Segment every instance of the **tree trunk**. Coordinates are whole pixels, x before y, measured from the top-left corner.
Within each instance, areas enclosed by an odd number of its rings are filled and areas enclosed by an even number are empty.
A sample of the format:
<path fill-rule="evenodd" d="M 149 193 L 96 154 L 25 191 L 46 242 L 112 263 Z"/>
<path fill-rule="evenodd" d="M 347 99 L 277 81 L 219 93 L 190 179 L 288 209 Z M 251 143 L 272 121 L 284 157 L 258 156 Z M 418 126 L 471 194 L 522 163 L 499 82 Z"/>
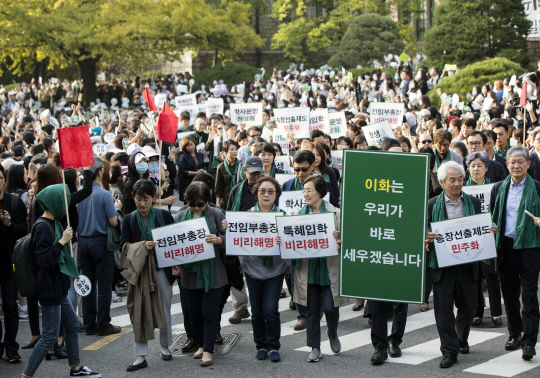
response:
<path fill-rule="evenodd" d="M 89 106 L 90 102 L 94 102 L 97 97 L 97 89 L 95 84 L 96 78 L 96 65 L 100 58 L 86 58 L 88 59 L 78 61 L 78 64 L 83 83 L 84 88 L 84 106 Z"/>
<path fill-rule="evenodd" d="M 255 31 L 257 35 L 260 35 L 260 30 L 259 15 L 260 11 L 257 7 L 255 10 Z M 261 61 L 261 50 L 260 48 L 256 48 L 256 62 L 257 67 L 261 67 L 262 62 Z"/>
<path fill-rule="evenodd" d="M 216 66 L 218 63 L 218 49 L 216 48 L 214 53 L 213 66 Z"/>

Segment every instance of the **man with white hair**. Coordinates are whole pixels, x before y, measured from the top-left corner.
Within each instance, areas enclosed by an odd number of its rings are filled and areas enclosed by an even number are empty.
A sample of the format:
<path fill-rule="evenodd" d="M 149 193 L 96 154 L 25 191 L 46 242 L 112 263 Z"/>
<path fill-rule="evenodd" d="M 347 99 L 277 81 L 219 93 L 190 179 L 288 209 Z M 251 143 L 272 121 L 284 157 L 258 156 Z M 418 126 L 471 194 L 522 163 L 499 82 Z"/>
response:
<path fill-rule="evenodd" d="M 538 283 L 540 267 L 540 227 L 540 222 L 538 218 L 532 219 L 524 211 L 530 212 L 536 217 L 540 215 L 540 182 L 533 180 L 527 173 L 531 163 L 528 150 L 522 146 L 515 146 L 506 151 L 507 163 L 510 174 L 505 180 L 494 185 L 491 192 L 490 207 L 493 221 L 500 229 L 496 236 L 497 260 L 497 268 L 500 272 L 501 286 L 505 304 L 510 337 L 505 346 L 505 350 L 514 350 L 521 346 L 523 360 L 530 360 L 536 354 L 535 350 L 539 329 L 540 316 L 538 296 Z M 522 295 L 523 309 L 520 315 L 520 291 Z"/>
<path fill-rule="evenodd" d="M 443 268 L 439 268 L 434 246 L 432 241 L 440 236 L 433 232 L 427 233 L 428 266 L 432 269 L 429 273 L 433 285 L 435 318 L 441 342 L 441 351 L 444 357 L 440 363 L 440 368 L 448 368 L 457 362 L 457 354 L 469 354 L 468 337 L 477 302 L 477 281 L 479 277 L 479 266 L 477 262 Z M 453 161 L 448 161 L 441 164 L 437 172 L 439 181 L 444 190 L 440 195 L 428 201 L 428 219 L 429 223 L 479 214 L 481 213 L 481 201 L 462 192 L 465 174 L 463 165 Z M 457 320 L 454 314 L 454 303 L 457 308 Z M 492 231 L 497 229 L 492 227 Z"/>

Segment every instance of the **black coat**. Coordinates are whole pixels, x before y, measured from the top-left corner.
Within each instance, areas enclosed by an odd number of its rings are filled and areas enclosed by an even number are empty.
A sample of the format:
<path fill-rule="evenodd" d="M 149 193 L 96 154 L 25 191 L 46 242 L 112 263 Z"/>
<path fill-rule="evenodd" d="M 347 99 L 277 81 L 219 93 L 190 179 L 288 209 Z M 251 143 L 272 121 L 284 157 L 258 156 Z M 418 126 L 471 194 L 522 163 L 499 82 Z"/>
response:
<path fill-rule="evenodd" d="M 142 241 L 142 236 L 137 222 L 136 215 L 135 211 L 130 213 L 125 216 L 121 226 L 120 246 L 119 248 L 121 251 L 125 243 L 136 243 Z M 174 220 L 170 212 L 165 210 L 159 209 L 155 209 L 155 212 L 162 211 L 165 224 L 161 224 L 157 215 L 155 217 L 155 227 L 161 227 L 167 225 L 173 224 Z M 172 268 L 163 268 L 171 285 L 177 279 L 172 274 Z"/>
<path fill-rule="evenodd" d="M 488 169 L 485 176 L 490 182 L 490 183 L 494 183 L 502 181 L 506 178 L 508 174 L 504 167 L 497 161 L 489 161 Z M 470 173 L 467 168 L 465 179 L 465 183 L 469 180 Z"/>
<path fill-rule="evenodd" d="M 10 227 L 6 227 L 3 222 L 0 221 L 0 238 L 2 239 L 0 242 L 0 269 L 11 269 L 11 259 L 16 241 L 27 234 L 26 213 L 27 215 L 26 206 L 19 196 L 16 209 L 12 209 L 12 194 L 4 191 L 2 200 L 0 200 L 3 210 L 9 212 L 11 219 L 11 223 Z"/>
<path fill-rule="evenodd" d="M 187 172 L 195 172 L 203 168 L 204 162 L 204 157 L 202 153 L 196 153 L 199 165 L 197 166 L 193 158 L 190 154 L 186 153 L 182 154 L 179 160 L 178 167 L 178 172 L 180 176 L 179 181 L 179 191 L 182 197 L 186 189 L 192 181 L 194 176 L 189 176 Z"/>
<path fill-rule="evenodd" d="M 471 263 L 467 264 L 461 266 L 465 269 L 469 269 L 469 275 L 471 280 L 475 281 L 479 279 L 479 274 L 480 272 L 478 263 Z M 437 269 L 432 269 L 428 271 L 430 278 L 433 283 L 438 283 L 441 278 L 445 268 L 441 268 Z M 433 198 L 428 201 L 428 222 L 431 226 L 432 218 L 432 213 L 434 205 L 438 197 L 438 196 Z M 476 214 L 481 214 L 481 201 L 475 197 L 469 196 L 474 208 Z M 434 243 L 431 243 L 429 249 L 431 250 L 427 253 L 435 253 Z M 446 208 L 444 206 L 444 219 L 448 219 Z M 463 196 L 468 196 L 468 195 L 462 192 Z M 440 195 L 444 195 L 442 192 Z"/>
<path fill-rule="evenodd" d="M 530 150 L 530 162 L 531 162 L 530 166 L 528 170 L 528 174 L 536 181 L 540 181 L 540 160 L 534 148 Z"/>
<path fill-rule="evenodd" d="M 495 161 L 499 162 L 503 167 L 506 173 L 507 176 L 509 173 L 508 169 L 506 165 L 506 161 L 507 159 L 499 155 L 495 154 L 494 153 L 495 159 Z"/>
<path fill-rule="evenodd" d="M 521 259 L 526 270 L 530 272 L 536 272 L 540 271 L 540 248 L 520 249 Z M 501 223 L 498 230 L 500 237 L 504 237 L 505 232 L 506 214 L 506 209 L 509 187 L 505 194 L 505 198 L 501 218 Z M 494 185 L 491 192 L 490 205 L 490 211 L 493 211 L 497 194 L 503 182 L 499 182 Z M 500 270 L 503 262 L 503 248 L 497 248 L 497 254 L 496 265 L 498 270 Z M 540 196 L 540 182 L 534 181 L 538 195 Z M 538 213 L 533 215 L 538 216 Z"/>

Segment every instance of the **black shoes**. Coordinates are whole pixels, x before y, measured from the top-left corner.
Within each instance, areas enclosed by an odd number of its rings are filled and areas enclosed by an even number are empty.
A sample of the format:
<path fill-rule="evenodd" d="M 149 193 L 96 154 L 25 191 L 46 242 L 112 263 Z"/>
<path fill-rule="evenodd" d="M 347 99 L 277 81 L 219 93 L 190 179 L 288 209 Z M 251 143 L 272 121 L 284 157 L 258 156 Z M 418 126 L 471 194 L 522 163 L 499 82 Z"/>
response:
<path fill-rule="evenodd" d="M 478 317 L 475 317 L 472 322 L 471 325 L 473 326 L 477 326 L 481 325 L 483 319 Z"/>
<path fill-rule="evenodd" d="M 17 351 L 6 351 L 6 357 L 10 363 L 20 363 L 21 361 L 21 357 L 18 353 Z"/>
<path fill-rule="evenodd" d="M 519 344 L 521 340 L 521 336 L 517 337 L 510 337 L 506 343 L 505 346 L 505 350 L 517 350 L 519 346 Z"/>
<path fill-rule="evenodd" d="M 396 345 L 394 341 L 389 341 L 388 344 L 388 355 L 392 358 L 397 358 L 402 356 L 402 354 L 401 350 L 397 344 Z"/>
<path fill-rule="evenodd" d="M 132 365 L 128 366 L 126 370 L 129 371 L 135 371 L 144 368 L 146 368 L 148 365 L 146 360 L 145 360 L 141 363 L 136 365 Z"/>
<path fill-rule="evenodd" d="M 67 353 L 61 347 L 65 344 L 60 345 L 56 342 L 53 347 L 48 352 L 46 356 L 46 360 L 50 360 L 53 356 L 57 358 L 58 359 L 64 359 L 68 358 Z"/>
<path fill-rule="evenodd" d="M 460 354 L 469 354 L 470 350 L 468 345 L 464 346 L 460 346 L 459 351 Z"/>
<path fill-rule="evenodd" d="M 215 343 L 217 343 L 219 345 L 223 345 L 224 341 L 222 336 L 219 331 L 216 337 Z"/>
<path fill-rule="evenodd" d="M 386 350 L 383 350 L 379 348 L 376 348 L 374 353 L 371 358 L 371 361 L 372 365 L 379 365 L 383 364 L 386 359 L 387 361 L 388 355 L 388 354 Z"/>
<path fill-rule="evenodd" d="M 498 327 L 503 325 L 502 320 L 498 317 L 494 318 L 492 318 L 492 321 L 495 326 L 499 326 Z"/>
<path fill-rule="evenodd" d="M 286 298 L 287 295 L 286 294 L 285 290 L 282 289 L 280 293 L 280 298 Z"/>
<path fill-rule="evenodd" d="M 196 351 L 198 348 L 198 346 L 193 337 L 189 337 L 186 341 L 182 348 L 182 353 L 190 353 Z"/>
<path fill-rule="evenodd" d="M 536 354 L 535 348 L 532 346 L 527 345 L 522 348 L 522 359 L 527 361 L 532 359 Z"/>
<path fill-rule="evenodd" d="M 31 343 L 29 343 L 26 345 L 21 347 L 21 349 L 33 349 L 39 340 L 41 336 L 38 337 L 38 338 Z"/>
<path fill-rule="evenodd" d="M 449 368 L 453 366 L 453 364 L 457 363 L 457 357 L 455 356 L 450 355 L 448 356 L 444 356 L 441 362 L 440 363 L 440 368 Z"/>

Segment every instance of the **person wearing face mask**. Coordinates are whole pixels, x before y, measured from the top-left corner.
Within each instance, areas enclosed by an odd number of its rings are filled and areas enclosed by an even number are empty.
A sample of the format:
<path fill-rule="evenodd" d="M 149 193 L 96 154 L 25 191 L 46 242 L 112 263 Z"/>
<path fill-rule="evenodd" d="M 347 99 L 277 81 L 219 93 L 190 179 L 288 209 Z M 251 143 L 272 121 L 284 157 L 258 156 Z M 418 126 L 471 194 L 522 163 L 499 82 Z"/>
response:
<path fill-rule="evenodd" d="M 371 102 L 375 100 L 378 102 L 382 102 L 382 95 L 380 91 L 379 90 L 379 86 L 378 81 L 374 80 L 370 82 L 370 89 L 368 95 L 368 100 Z"/>
<path fill-rule="evenodd" d="M 129 158 L 128 163 L 127 180 L 125 183 L 123 193 L 124 201 L 122 210 L 124 214 L 128 214 L 136 210 L 136 205 L 133 198 L 132 194 L 132 190 L 135 183 L 141 178 L 148 179 L 149 175 L 148 168 L 148 159 L 143 152 L 137 152 Z"/>
<path fill-rule="evenodd" d="M 165 165 L 162 161 L 161 170 L 161 186 L 162 187 L 158 188 L 160 175 L 160 165 L 159 161 L 160 157 L 151 146 L 148 145 L 143 148 L 143 152 L 149 160 L 148 164 L 149 168 L 149 180 L 153 183 L 154 187 L 157 192 L 165 192 L 169 188 L 170 184 L 167 173 L 169 173 L 165 171 Z M 166 198 L 162 198 L 156 205 L 160 205 L 171 206 L 175 201 L 174 194 Z"/>

